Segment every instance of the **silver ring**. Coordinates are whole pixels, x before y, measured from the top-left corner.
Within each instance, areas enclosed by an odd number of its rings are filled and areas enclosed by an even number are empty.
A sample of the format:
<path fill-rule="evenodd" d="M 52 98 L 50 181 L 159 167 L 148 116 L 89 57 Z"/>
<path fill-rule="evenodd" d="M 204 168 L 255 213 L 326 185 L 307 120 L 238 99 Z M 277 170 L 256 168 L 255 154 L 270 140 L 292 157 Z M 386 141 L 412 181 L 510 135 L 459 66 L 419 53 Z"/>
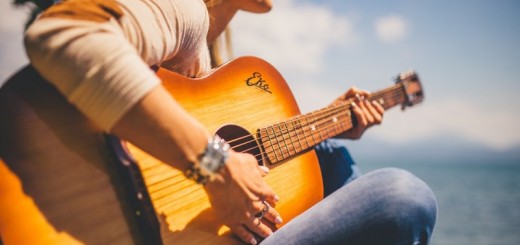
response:
<path fill-rule="evenodd" d="M 270 207 L 270 206 L 264 199 L 262 202 L 264 205 L 264 207 L 259 213 L 255 214 L 255 218 L 262 219 L 267 212 L 269 211 Z"/>

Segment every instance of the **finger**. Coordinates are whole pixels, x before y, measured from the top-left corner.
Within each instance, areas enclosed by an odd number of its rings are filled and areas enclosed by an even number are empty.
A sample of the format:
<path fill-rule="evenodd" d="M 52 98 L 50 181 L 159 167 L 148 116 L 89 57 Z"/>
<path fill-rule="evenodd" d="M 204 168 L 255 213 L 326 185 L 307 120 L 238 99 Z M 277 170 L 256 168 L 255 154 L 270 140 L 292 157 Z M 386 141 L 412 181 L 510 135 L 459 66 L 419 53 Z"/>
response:
<path fill-rule="evenodd" d="M 262 177 L 265 177 L 269 172 L 270 171 L 268 167 L 261 165 L 259 165 L 258 168 L 260 173 Z"/>
<path fill-rule="evenodd" d="M 245 226 L 240 225 L 236 225 L 232 227 L 230 227 L 231 231 L 243 241 L 247 243 L 256 245 L 257 243 L 257 242 L 253 234 L 244 227 Z"/>
<path fill-rule="evenodd" d="M 381 114 L 382 117 L 385 112 L 385 110 L 383 106 L 379 103 L 375 101 L 372 102 L 372 103 L 377 111 Z"/>
<path fill-rule="evenodd" d="M 364 100 L 360 103 L 360 108 L 362 109 L 367 121 L 367 126 L 372 125 L 374 121 L 374 118 L 371 113 L 369 107 L 371 107 L 370 102 L 367 101 L 369 100 Z"/>
<path fill-rule="evenodd" d="M 258 199 L 252 199 L 255 200 L 267 200 L 271 201 L 276 199 L 278 197 L 277 196 L 270 186 L 267 185 L 263 179 L 261 179 L 262 183 L 258 187 L 251 189 L 252 193 L 258 197 Z"/>
<path fill-rule="evenodd" d="M 368 123 L 362 109 L 354 102 L 352 102 L 352 108 L 355 116 L 356 122 L 356 126 L 366 127 Z"/>
<path fill-rule="evenodd" d="M 366 102 L 366 107 L 369 113 L 369 114 L 373 119 L 372 124 L 380 124 L 382 120 L 382 117 L 380 113 L 375 109 L 374 104 L 373 102 L 367 101 Z"/>
<path fill-rule="evenodd" d="M 262 177 L 262 174 L 269 170 L 269 169 L 264 166 L 259 166 L 257 160 L 252 155 L 248 154 L 241 154 L 245 163 L 254 168 L 258 171 L 259 175 L 253 174 L 249 176 L 246 180 L 248 188 L 248 194 L 251 200 L 263 200 L 271 198 L 275 195 L 274 191 L 267 185 Z"/>
<path fill-rule="evenodd" d="M 365 98 L 368 98 L 369 97 L 371 93 L 369 91 L 365 90 L 358 89 L 357 92 L 359 95 Z"/>
<path fill-rule="evenodd" d="M 347 99 L 353 97 L 358 93 L 359 89 L 355 88 L 357 87 L 352 87 L 347 90 L 347 91 L 344 95 L 344 99 Z"/>
<path fill-rule="evenodd" d="M 379 116 L 378 119 L 377 124 L 381 124 L 383 120 L 384 111 L 385 111 L 383 107 L 377 102 L 376 101 L 372 101 L 373 108 L 377 111 L 377 115 Z"/>
<path fill-rule="evenodd" d="M 348 97 L 355 97 L 357 95 L 365 96 L 365 97 L 369 95 L 371 93 L 365 90 L 359 89 L 358 88 L 353 86 L 346 92 L 345 96 Z"/>
<path fill-rule="evenodd" d="M 275 208 L 271 207 L 268 211 L 264 216 L 264 218 L 265 218 L 271 222 L 275 224 L 281 224 L 283 221 L 280 215 Z"/>
<path fill-rule="evenodd" d="M 246 225 L 247 229 L 260 236 L 265 238 L 273 233 L 271 229 L 269 227 L 262 223 L 261 219 L 257 218 L 256 218 L 252 220 L 247 224 Z"/>
<path fill-rule="evenodd" d="M 255 201 L 251 202 L 250 207 L 250 212 L 252 215 L 253 216 L 257 216 L 257 214 L 261 213 L 265 208 L 266 210 L 264 202 L 260 200 L 257 201 Z"/>

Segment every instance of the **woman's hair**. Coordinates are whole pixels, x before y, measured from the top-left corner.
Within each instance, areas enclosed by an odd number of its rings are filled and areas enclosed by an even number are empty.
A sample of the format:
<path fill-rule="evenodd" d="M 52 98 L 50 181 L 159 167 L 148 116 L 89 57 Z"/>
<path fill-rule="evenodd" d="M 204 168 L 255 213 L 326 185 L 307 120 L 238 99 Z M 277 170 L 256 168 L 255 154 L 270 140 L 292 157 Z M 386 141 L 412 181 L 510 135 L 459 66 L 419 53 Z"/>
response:
<path fill-rule="evenodd" d="M 212 67 L 216 67 L 222 64 L 233 57 L 231 37 L 231 31 L 228 25 L 223 33 L 222 33 L 216 38 L 214 42 L 208 44 L 211 59 L 211 63 Z"/>
<path fill-rule="evenodd" d="M 216 67 L 222 64 L 233 57 L 231 37 L 231 31 L 228 25 L 225 29 L 212 43 L 208 43 L 209 50 L 211 59 L 211 63 L 212 67 Z M 205 3 L 208 9 L 218 4 L 224 0 L 204 0 Z"/>

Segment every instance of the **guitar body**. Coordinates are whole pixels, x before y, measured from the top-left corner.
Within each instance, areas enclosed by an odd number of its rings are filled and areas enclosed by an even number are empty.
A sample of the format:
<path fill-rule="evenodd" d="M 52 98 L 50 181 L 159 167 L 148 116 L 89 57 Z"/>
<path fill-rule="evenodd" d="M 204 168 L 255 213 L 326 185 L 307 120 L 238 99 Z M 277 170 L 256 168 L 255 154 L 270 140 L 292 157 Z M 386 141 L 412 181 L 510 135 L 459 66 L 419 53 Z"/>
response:
<path fill-rule="evenodd" d="M 6 165 L 0 168 L 0 235 L 5 244 L 27 244 L 27 234 L 40 237 L 39 243 L 59 243 L 62 239 L 91 244 L 125 244 L 142 242 L 140 226 L 135 223 L 135 212 L 128 204 L 128 192 L 121 191 L 125 185 L 114 166 L 121 165 L 121 157 L 112 153 L 113 148 L 103 133 L 93 125 L 33 70 L 29 66 L 13 77 L 0 91 L 0 136 L 0 154 Z M 272 170 L 265 178 L 281 199 L 277 207 L 285 223 L 323 198 L 321 172 L 313 150 L 274 164 L 265 155 L 258 139 L 258 129 L 301 114 L 290 90 L 283 78 L 273 67 L 264 61 L 253 57 L 243 57 L 226 64 L 204 78 L 190 79 L 162 69 L 158 71 L 165 87 L 182 106 L 212 132 L 220 134 L 229 141 L 249 133 L 261 154 L 258 161 Z M 193 244 L 209 243 L 216 244 L 240 243 L 217 219 L 202 188 L 184 177 L 183 173 L 156 159 L 130 144 L 122 143 L 129 157 L 133 159 L 142 176 L 146 196 L 151 202 L 160 225 L 160 235 L 164 243 Z M 134 193 L 142 198 L 143 193 Z"/>
<path fill-rule="evenodd" d="M 163 80 L 166 88 L 181 105 L 212 132 L 217 132 L 221 127 L 231 124 L 241 126 L 256 137 L 256 130 L 299 114 L 300 112 L 292 94 L 283 77 L 270 65 L 264 61 L 253 57 L 241 57 L 221 67 L 209 76 L 199 79 L 189 79 L 165 70 L 159 70 L 158 74 Z M 227 240 L 226 228 L 217 222 L 203 189 L 192 181 L 185 178 L 182 173 L 140 151 L 131 145 L 129 149 L 139 165 L 160 220 L 164 220 L 168 227 L 169 232 L 161 232 L 167 242 L 173 234 L 174 241 L 185 243 L 193 242 L 197 244 L 201 242 L 216 243 L 215 234 L 224 235 L 223 239 Z M 286 222 L 323 198 L 323 189 L 320 168 L 314 150 L 272 166 L 267 159 L 263 160 L 265 166 L 271 168 L 270 173 L 265 177 L 267 182 L 279 196 L 281 201 L 276 207 Z M 220 135 L 230 141 L 225 135 Z"/>
<path fill-rule="evenodd" d="M 135 239 L 131 236 L 134 232 L 125 211 L 125 203 L 116 190 L 117 183 L 109 173 L 109 168 L 116 163 L 105 142 L 103 134 L 72 106 L 51 86 L 45 81 L 30 67 L 26 67 L 9 80 L 0 91 L 0 155 L 6 165 L 0 166 L 0 233 L 4 244 L 68 244 L 74 242 L 90 244 L 131 244 Z"/>

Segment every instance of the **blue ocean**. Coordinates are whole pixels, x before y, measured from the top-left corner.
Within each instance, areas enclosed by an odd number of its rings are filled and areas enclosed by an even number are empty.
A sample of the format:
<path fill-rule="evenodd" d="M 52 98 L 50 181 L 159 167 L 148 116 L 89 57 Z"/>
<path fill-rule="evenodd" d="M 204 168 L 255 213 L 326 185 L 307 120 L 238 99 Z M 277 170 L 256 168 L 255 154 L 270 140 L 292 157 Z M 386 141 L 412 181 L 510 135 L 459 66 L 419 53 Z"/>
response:
<path fill-rule="evenodd" d="M 520 244 L 520 160 L 501 160 L 497 162 L 488 160 L 484 160 L 468 162 L 453 160 L 436 161 L 415 163 L 403 163 L 392 166 L 405 169 L 413 173 L 422 179 L 431 187 L 435 194 L 438 202 L 438 217 L 431 244 L 436 245 L 516 245 Z M 382 167 L 389 167 L 367 161 L 357 161 L 360 168 L 363 172 Z"/>

